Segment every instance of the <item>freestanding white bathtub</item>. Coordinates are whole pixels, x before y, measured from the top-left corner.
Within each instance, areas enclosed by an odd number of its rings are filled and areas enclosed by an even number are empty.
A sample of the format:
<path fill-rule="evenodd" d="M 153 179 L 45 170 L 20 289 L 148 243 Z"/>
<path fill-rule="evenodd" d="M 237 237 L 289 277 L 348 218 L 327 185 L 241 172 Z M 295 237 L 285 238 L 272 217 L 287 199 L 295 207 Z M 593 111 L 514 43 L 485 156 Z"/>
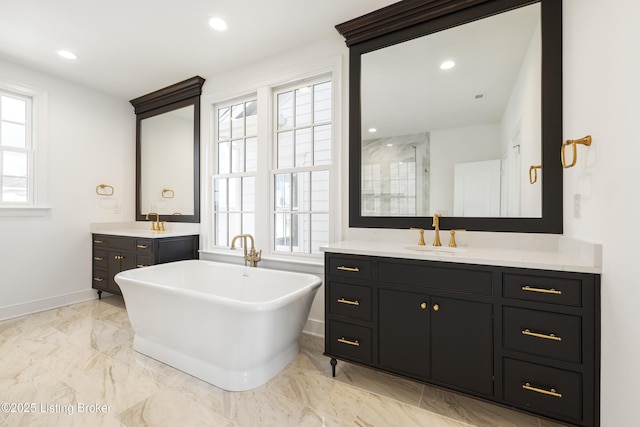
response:
<path fill-rule="evenodd" d="M 201 260 L 188 260 L 163 264 L 120 272 L 114 277 L 122 291 L 130 321 L 135 333 L 133 346 L 135 350 L 226 390 L 233 391 L 249 390 L 265 383 L 283 369 L 298 354 L 298 340 L 308 316 L 313 299 L 322 280 L 314 275 L 240 266 Z"/>

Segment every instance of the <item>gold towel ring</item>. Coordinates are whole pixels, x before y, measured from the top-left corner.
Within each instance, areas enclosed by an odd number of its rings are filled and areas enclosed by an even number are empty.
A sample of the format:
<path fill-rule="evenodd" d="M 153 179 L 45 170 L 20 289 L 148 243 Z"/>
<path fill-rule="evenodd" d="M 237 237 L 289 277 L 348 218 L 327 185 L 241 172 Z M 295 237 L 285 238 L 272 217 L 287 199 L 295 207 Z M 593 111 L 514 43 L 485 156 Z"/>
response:
<path fill-rule="evenodd" d="M 96 187 L 96 194 L 102 196 L 113 196 L 114 192 L 114 187 L 109 185 L 103 184 L 101 184 Z"/>

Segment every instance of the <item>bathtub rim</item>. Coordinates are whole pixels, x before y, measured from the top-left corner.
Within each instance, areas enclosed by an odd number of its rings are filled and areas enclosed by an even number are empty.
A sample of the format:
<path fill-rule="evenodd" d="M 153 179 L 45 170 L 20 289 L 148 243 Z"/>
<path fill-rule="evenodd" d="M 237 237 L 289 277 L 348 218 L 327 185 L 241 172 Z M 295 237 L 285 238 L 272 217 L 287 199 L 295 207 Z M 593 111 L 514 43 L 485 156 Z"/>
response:
<path fill-rule="evenodd" d="M 209 293 L 162 284 L 138 278 L 136 276 L 151 269 L 166 269 L 170 265 L 180 264 L 182 265 L 200 263 L 205 263 L 239 270 L 255 268 L 241 265 L 198 259 L 177 261 L 127 270 L 117 273 L 114 279 L 120 286 L 124 285 L 117 279 L 123 280 L 126 286 L 130 285 L 161 289 L 166 292 L 198 298 L 213 302 L 218 302 L 243 311 L 260 311 L 275 310 L 297 299 L 300 295 L 317 290 L 322 284 L 322 279 L 314 274 L 295 272 L 277 269 L 261 269 L 300 277 L 306 279 L 307 283 L 284 295 L 265 301 L 244 301 Z M 126 303 L 126 290 L 122 291 Z"/>

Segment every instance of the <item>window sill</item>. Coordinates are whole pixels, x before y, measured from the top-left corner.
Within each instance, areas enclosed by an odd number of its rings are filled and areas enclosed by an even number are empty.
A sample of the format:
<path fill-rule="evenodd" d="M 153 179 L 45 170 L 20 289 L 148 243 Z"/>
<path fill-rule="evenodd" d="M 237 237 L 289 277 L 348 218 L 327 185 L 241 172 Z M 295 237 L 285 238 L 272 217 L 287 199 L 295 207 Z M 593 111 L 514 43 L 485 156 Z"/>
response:
<path fill-rule="evenodd" d="M 290 257 L 274 255 L 268 256 L 263 255 L 261 261 L 263 266 L 271 268 L 312 272 L 319 274 L 324 270 L 324 258 L 313 259 L 309 258 L 301 259 L 297 259 Z M 207 259 L 219 261 L 237 261 L 242 262 L 243 256 L 243 252 L 241 248 L 234 251 L 228 249 L 218 248 L 212 248 L 205 250 L 200 250 L 200 259 Z"/>
<path fill-rule="evenodd" d="M 52 208 L 47 206 L 0 206 L 0 217 L 43 217 L 48 216 Z"/>

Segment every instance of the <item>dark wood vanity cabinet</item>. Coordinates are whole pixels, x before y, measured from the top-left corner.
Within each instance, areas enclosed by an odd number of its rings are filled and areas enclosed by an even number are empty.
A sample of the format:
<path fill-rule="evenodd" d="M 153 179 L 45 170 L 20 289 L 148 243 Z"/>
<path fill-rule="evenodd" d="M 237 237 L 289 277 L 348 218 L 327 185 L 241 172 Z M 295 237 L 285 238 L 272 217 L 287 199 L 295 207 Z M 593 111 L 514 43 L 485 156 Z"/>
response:
<path fill-rule="evenodd" d="M 599 275 L 378 257 L 325 253 L 326 307 L 325 355 L 331 357 L 334 373 L 337 359 L 353 362 L 454 390 L 572 424 L 584 426 L 599 426 Z"/>
<path fill-rule="evenodd" d="M 120 271 L 174 261 L 198 258 L 199 236 L 194 235 L 171 237 L 144 238 L 98 234 L 93 234 L 93 242 L 92 287 L 97 290 L 100 298 L 103 291 L 118 295 L 122 295 L 119 287 L 113 277 Z"/>

